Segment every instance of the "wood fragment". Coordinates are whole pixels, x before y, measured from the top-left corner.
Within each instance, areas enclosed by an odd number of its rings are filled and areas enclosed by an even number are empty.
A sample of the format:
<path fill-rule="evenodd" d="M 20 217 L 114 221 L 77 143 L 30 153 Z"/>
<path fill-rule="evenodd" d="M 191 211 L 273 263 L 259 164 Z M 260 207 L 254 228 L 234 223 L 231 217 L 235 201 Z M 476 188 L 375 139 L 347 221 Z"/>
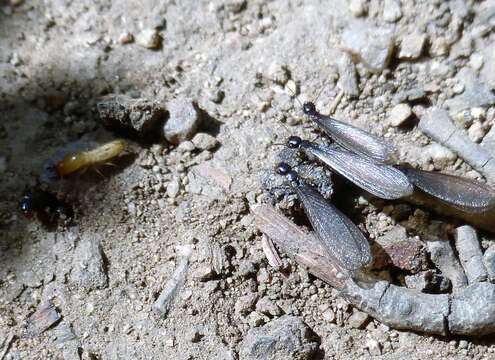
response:
<path fill-rule="evenodd" d="M 469 284 L 486 280 L 488 276 L 483 263 L 483 256 L 478 238 L 475 229 L 467 225 L 456 228 L 455 232 L 456 246 L 462 266 L 463 266 Z"/>
<path fill-rule="evenodd" d="M 270 266 L 271 266 L 275 269 L 279 270 L 282 266 L 282 261 L 277 251 L 274 246 L 273 242 L 266 235 L 262 235 L 262 248 Z"/>

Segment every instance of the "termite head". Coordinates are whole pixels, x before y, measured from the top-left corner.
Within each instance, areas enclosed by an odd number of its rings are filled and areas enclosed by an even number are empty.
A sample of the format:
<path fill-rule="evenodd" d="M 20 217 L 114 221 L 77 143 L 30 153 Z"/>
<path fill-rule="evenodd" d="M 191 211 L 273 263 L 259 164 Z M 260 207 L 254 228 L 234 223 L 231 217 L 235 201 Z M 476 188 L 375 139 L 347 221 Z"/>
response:
<path fill-rule="evenodd" d="M 303 105 L 303 110 L 304 114 L 311 116 L 313 116 L 317 115 L 317 113 L 315 105 L 313 102 L 305 102 Z"/>
<path fill-rule="evenodd" d="M 291 166 L 288 164 L 284 162 L 280 162 L 277 166 L 276 170 L 277 174 L 281 175 L 286 176 L 289 181 L 297 183 L 298 181 L 298 175 L 296 171 L 292 170 Z"/>
<path fill-rule="evenodd" d="M 32 191 L 26 190 L 23 195 L 20 202 L 20 208 L 22 212 L 26 218 L 32 218 L 34 214 L 34 210 L 33 197 Z"/>
<path fill-rule="evenodd" d="M 300 137 L 296 136 L 290 136 L 287 141 L 287 146 L 290 148 L 296 149 L 297 148 L 301 145 L 302 140 Z"/>
<path fill-rule="evenodd" d="M 78 153 L 70 154 L 64 157 L 61 161 L 56 164 L 56 171 L 59 177 L 63 177 L 68 175 L 78 170 L 87 165 L 87 161 L 86 161 L 84 152 L 80 152 Z"/>

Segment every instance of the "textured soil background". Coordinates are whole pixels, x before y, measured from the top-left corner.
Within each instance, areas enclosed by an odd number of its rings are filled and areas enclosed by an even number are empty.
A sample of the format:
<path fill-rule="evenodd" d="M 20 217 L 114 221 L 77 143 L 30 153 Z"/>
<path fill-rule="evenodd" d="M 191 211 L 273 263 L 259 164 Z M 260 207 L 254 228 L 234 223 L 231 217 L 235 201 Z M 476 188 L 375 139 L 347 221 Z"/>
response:
<path fill-rule="evenodd" d="M 488 359 L 495 357 L 493 339 L 433 337 L 390 329 L 347 305 L 333 290 L 286 258 L 287 276 L 269 267 L 248 206 L 261 198 L 260 173 L 273 166 L 278 148 L 272 146 L 292 134 L 313 138 L 318 132 L 306 121 L 292 92 L 299 93 L 299 102 L 319 95 L 316 106 L 325 114 L 342 88 L 345 92 L 334 115 L 388 139 L 399 147 L 401 159 L 414 165 L 484 180 L 480 175 L 449 150 L 428 140 L 417 128 L 417 121 L 431 105 L 448 108 L 452 116 L 473 108 L 469 115 L 457 117 L 474 141 L 480 142 L 494 122 L 495 52 L 495 2 L 491 1 L 294 1 L 290 0 L 254 1 L 127 1 L 13 0 L 0 2 L 0 232 L 0 359 L 263 359 L 252 345 L 254 339 L 278 332 L 282 346 L 265 341 L 265 347 L 280 346 L 293 358 L 448 358 Z M 104 167 L 105 178 L 92 171 L 50 184 L 53 190 L 64 191 L 75 206 L 75 225 L 46 230 L 39 222 L 24 219 L 17 206 L 24 187 L 58 151 L 75 141 L 97 143 L 123 135 L 103 128 L 96 106 L 104 95 L 121 94 L 147 102 L 147 112 L 167 110 L 168 126 L 190 122 L 179 134 L 150 144 L 130 139 L 130 154 L 116 162 L 117 167 Z M 186 281 L 166 314 L 158 317 L 151 307 L 180 262 L 180 246 L 193 245 Z M 365 204 L 358 220 L 374 238 L 386 234 L 396 225 L 383 208 Z M 373 36 L 371 49 L 359 57 L 348 55 L 349 45 L 360 43 L 353 37 Z M 188 136 L 193 140 L 172 144 Z"/>

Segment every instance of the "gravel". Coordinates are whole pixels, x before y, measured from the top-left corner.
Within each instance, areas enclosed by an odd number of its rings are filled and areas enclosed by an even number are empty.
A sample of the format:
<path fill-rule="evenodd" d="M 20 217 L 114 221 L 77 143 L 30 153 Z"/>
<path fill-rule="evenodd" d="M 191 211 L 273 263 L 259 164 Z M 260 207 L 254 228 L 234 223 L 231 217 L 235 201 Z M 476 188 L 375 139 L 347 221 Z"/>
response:
<path fill-rule="evenodd" d="M 189 140 L 193 137 L 201 123 L 202 117 L 198 107 L 193 101 L 182 98 L 178 98 L 167 103 L 167 109 L 169 113 L 169 117 L 164 126 L 163 131 L 166 140 L 176 145 L 186 140 Z"/>

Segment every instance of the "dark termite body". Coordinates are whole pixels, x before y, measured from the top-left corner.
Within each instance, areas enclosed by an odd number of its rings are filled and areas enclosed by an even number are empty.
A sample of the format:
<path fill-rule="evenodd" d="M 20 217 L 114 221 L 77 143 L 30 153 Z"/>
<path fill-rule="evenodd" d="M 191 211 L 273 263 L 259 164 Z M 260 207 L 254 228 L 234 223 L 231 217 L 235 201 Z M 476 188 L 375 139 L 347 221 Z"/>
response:
<path fill-rule="evenodd" d="M 326 146 L 303 140 L 299 137 L 295 136 L 290 136 L 287 142 L 288 147 L 302 150 L 309 158 L 314 157 L 324 163 L 339 174 L 368 192 L 378 197 L 385 199 L 398 199 L 412 194 L 414 188 L 406 176 L 399 170 L 392 166 L 374 162 L 368 158 L 362 157 L 344 149 L 338 146 Z"/>
<path fill-rule="evenodd" d="M 319 239 L 331 257 L 340 268 L 344 271 L 354 272 L 362 268 L 371 263 L 372 257 L 368 241 L 357 226 L 332 204 L 323 198 L 322 195 L 299 179 L 298 174 L 287 164 L 282 162 L 278 164 L 276 171 L 279 175 L 286 176 L 289 181 L 296 192 L 308 218 Z"/>
<path fill-rule="evenodd" d="M 396 162 L 396 150 L 394 146 L 386 142 L 381 138 L 371 134 L 363 130 L 335 119 L 331 117 L 320 114 L 316 109 L 314 103 L 310 102 L 303 103 L 303 112 L 332 138 L 338 144 L 344 148 L 363 157 L 372 159 L 375 162 L 379 163 L 392 164 Z"/>

